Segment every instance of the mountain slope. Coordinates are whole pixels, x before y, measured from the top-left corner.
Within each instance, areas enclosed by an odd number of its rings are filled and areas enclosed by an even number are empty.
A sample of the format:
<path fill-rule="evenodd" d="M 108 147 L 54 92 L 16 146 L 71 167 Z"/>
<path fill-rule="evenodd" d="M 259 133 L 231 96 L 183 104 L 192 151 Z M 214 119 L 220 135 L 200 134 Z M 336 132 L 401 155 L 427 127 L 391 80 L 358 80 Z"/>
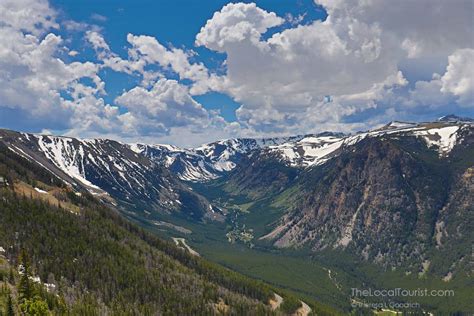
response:
<path fill-rule="evenodd" d="M 146 157 L 131 150 L 129 145 L 110 140 L 81 140 L 73 138 L 48 136 L 22 133 L 3 130 L 0 134 L 0 142 L 4 143 L 14 152 L 34 162 L 39 163 L 58 177 L 74 187 L 89 191 L 116 205 L 120 205 L 124 210 L 144 213 L 156 212 L 169 213 L 178 212 L 197 220 L 215 217 L 210 211 L 210 205 L 205 199 L 191 191 L 188 187 L 176 179 L 166 167 L 152 161 Z"/>
<path fill-rule="evenodd" d="M 474 242 L 471 232 L 472 226 L 474 187 L 472 181 L 474 129 L 471 125 L 443 125 L 437 124 L 399 133 L 385 133 L 376 137 L 366 137 L 352 145 L 342 148 L 337 156 L 324 164 L 307 169 L 301 173 L 297 182 L 289 190 L 296 192 L 287 203 L 289 212 L 283 217 L 273 233 L 266 237 L 278 247 L 310 246 L 315 252 L 327 249 L 346 249 L 359 255 L 367 260 L 391 267 L 402 266 L 411 271 L 426 272 L 431 262 L 431 269 L 441 275 L 445 275 L 455 270 L 464 273 L 468 271 L 466 258 L 470 252 L 469 248 L 456 247 L 457 253 L 451 264 L 439 263 L 440 250 L 453 254 L 448 248 L 454 245 L 464 245 Z M 451 242 L 442 243 L 449 236 Z M 440 265 L 434 266 L 435 260 Z"/>
<path fill-rule="evenodd" d="M 29 161 L 12 152 L 0 143 L 0 175 L 8 180 L 8 185 L 0 187 L 0 274 L 5 285 L 11 288 L 14 302 L 21 303 L 22 309 L 31 297 L 36 306 L 42 306 L 57 314 L 69 313 L 87 315 L 119 314 L 124 315 L 150 315 L 154 314 L 173 315 L 208 315 L 222 313 L 229 313 L 237 315 L 262 315 L 283 314 L 278 311 L 272 311 L 267 301 L 273 297 L 273 289 L 263 283 L 254 281 L 209 263 L 149 234 L 123 219 L 116 212 L 100 203 L 91 194 L 75 192 L 38 164 Z M 9 272 L 1 269 L 5 266 L 4 259 L 8 259 L 8 264 L 15 267 L 21 262 L 25 271 L 25 253 L 31 263 L 28 267 L 28 278 L 24 279 L 21 275 L 11 272 L 8 281 L 3 280 L 3 276 Z M 25 294 L 25 283 L 38 294 Z"/>

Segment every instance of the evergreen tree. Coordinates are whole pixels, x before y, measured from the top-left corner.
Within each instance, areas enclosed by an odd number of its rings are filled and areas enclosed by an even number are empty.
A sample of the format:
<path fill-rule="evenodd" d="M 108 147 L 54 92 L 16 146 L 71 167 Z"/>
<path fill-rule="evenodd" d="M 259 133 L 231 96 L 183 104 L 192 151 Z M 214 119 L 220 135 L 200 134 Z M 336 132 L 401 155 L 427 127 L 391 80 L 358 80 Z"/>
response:
<path fill-rule="evenodd" d="M 8 282 L 11 284 L 14 284 L 15 282 L 15 280 L 13 270 L 14 269 L 10 268 L 9 273 L 9 278 Z"/>
<path fill-rule="evenodd" d="M 14 308 L 13 306 L 13 302 L 12 298 L 10 294 L 8 294 L 7 307 L 6 305 L 5 315 L 8 316 L 15 316 Z"/>
<path fill-rule="evenodd" d="M 18 290 L 20 301 L 22 301 L 30 299 L 33 295 L 33 286 L 30 279 L 30 267 L 28 254 L 23 249 L 20 255 L 21 269 L 21 274 L 20 281 L 18 286 Z"/>

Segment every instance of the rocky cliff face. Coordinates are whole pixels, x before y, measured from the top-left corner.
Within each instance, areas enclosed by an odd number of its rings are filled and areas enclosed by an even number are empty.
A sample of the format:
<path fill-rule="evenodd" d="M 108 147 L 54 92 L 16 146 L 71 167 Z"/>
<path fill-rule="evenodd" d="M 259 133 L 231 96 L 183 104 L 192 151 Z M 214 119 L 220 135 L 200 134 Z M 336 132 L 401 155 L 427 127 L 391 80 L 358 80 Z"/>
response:
<path fill-rule="evenodd" d="M 438 274 L 444 275 L 444 280 L 447 281 L 453 276 L 454 271 L 464 270 L 468 274 L 472 275 L 472 248 L 474 244 L 474 143 L 474 131 L 470 130 L 463 133 L 464 142 L 458 146 L 454 148 L 451 159 L 452 169 L 451 184 L 448 196 L 446 202 L 440 210 L 434 225 L 433 241 L 434 247 L 432 254 L 439 261 L 439 265 L 434 267 Z"/>
<path fill-rule="evenodd" d="M 295 247 L 306 246 L 316 251 L 327 249 L 337 249 L 346 250 L 362 256 L 367 260 L 394 267 L 402 265 L 423 271 L 434 260 L 440 260 L 440 250 L 453 254 L 454 265 L 465 263 L 471 251 L 468 245 L 473 243 L 472 224 L 474 209 L 473 202 L 474 131 L 473 127 L 464 127 L 457 135 L 458 143 L 448 152 L 440 150 L 439 146 L 427 146 L 426 139 L 413 135 L 387 134 L 377 137 L 365 138 L 353 145 L 341 148 L 337 156 L 323 165 L 307 169 L 300 173 L 298 180 L 289 188 L 296 192 L 286 204 L 289 210 L 272 233 L 267 236 L 277 247 Z M 450 273 L 445 269 L 440 268 L 440 273 Z M 453 250 L 452 245 L 463 245 Z"/>

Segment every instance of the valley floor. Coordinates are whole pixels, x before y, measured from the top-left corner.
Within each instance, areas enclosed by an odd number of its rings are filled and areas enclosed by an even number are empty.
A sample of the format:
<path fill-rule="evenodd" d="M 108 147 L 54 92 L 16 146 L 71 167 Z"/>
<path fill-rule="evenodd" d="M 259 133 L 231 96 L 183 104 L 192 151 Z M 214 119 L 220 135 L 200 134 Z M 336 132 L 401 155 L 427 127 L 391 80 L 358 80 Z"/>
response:
<path fill-rule="evenodd" d="M 206 224 L 190 223 L 183 220 L 165 218 L 161 220 L 169 221 L 192 232 L 184 235 L 173 229 L 165 230 L 150 226 L 157 234 L 165 237 L 173 236 L 174 241 L 195 252 L 205 258 L 253 278 L 262 280 L 283 290 L 295 294 L 306 303 L 299 309 L 300 315 L 307 315 L 311 309 L 317 314 L 327 310 L 331 314 L 347 314 L 351 309 L 351 296 L 350 289 L 366 287 L 377 288 L 405 288 L 409 289 L 424 288 L 441 289 L 450 288 L 456 290 L 456 297 L 434 299 L 420 298 L 420 303 L 432 310 L 443 312 L 455 310 L 462 306 L 470 306 L 469 299 L 470 293 L 468 280 L 457 280 L 448 283 L 444 281 L 410 275 L 406 275 L 401 271 L 384 271 L 373 265 L 365 264 L 361 265 L 357 258 L 339 252 L 314 254 L 304 250 L 297 251 L 276 249 L 270 247 L 252 246 L 243 242 L 236 242 L 230 243 L 226 235 L 226 228 L 221 224 Z"/>

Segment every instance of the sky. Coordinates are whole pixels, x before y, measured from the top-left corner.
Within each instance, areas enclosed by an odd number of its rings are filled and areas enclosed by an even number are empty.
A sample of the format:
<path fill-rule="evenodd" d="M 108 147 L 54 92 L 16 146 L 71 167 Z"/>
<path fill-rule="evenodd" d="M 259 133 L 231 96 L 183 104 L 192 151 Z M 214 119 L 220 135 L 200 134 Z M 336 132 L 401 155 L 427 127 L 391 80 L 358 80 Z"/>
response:
<path fill-rule="evenodd" d="M 169 143 L 181 146 L 193 146 L 219 139 L 235 137 L 269 137 L 330 131 L 353 132 L 380 126 L 392 120 L 427 121 L 448 114 L 474 117 L 474 1 L 404 0 L 395 3 L 389 0 L 271 0 L 234 2 L 215 0 L 138 0 L 134 1 L 108 0 L 97 1 L 87 0 L 0 0 L 0 128 L 87 138 L 96 137 L 111 138 L 128 142 Z"/>

